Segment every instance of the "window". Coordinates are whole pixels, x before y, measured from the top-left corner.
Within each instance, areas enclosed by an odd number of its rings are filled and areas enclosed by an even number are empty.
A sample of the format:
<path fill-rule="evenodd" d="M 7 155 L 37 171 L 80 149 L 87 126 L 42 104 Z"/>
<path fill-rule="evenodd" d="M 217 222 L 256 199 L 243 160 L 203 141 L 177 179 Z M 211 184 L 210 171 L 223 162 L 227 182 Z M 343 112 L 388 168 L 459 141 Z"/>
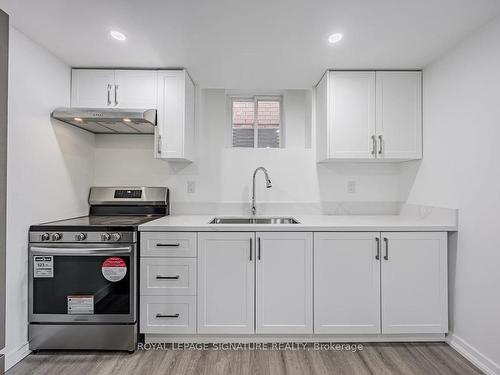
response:
<path fill-rule="evenodd" d="M 281 144 L 282 122 L 281 116 L 282 110 L 282 102 L 281 97 L 272 97 L 261 96 L 257 97 L 232 97 L 231 102 L 232 147 L 239 147 L 262 148 L 279 148 Z"/>

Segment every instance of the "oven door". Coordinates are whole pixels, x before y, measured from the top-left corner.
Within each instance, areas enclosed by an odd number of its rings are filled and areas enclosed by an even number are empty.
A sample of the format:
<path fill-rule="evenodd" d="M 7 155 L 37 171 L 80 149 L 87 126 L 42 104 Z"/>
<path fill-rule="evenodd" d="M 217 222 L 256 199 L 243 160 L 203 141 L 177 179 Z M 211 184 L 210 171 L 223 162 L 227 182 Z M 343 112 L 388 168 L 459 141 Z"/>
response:
<path fill-rule="evenodd" d="M 83 244 L 59 245 L 31 244 L 29 248 L 29 322 L 34 323 L 40 322 L 63 323 L 71 322 L 78 323 L 99 323 L 104 322 L 113 323 L 136 323 L 136 244 L 115 245 L 99 244 L 93 245 Z"/>

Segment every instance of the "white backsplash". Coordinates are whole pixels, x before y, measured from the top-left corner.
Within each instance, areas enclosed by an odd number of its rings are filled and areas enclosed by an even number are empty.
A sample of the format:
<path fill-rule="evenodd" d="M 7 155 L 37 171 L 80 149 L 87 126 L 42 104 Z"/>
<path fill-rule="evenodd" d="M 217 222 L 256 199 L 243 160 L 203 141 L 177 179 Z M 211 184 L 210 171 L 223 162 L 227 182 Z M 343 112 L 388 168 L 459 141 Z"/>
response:
<path fill-rule="evenodd" d="M 399 202 L 292 202 L 257 202 L 257 216 L 287 215 L 291 216 L 296 215 L 385 215 L 394 215 L 399 213 L 401 206 Z M 171 205 L 171 214 L 176 215 L 223 215 L 246 216 L 250 215 L 251 211 L 251 202 L 177 202 L 173 201 Z"/>
<path fill-rule="evenodd" d="M 316 163 L 314 148 L 310 136 L 303 136 L 311 133 L 310 104 L 310 90 L 288 90 L 284 92 L 284 109 L 286 149 L 235 149 L 227 146 L 231 134 L 226 115 L 226 92 L 222 90 L 202 90 L 197 113 L 197 154 L 194 163 L 168 162 L 153 159 L 153 136 L 101 135 L 96 136 L 94 185 L 131 185 L 168 186 L 171 191 L 172 213 L 209 213 L 246 214 L 249 210 L 252 185 L 252 173 L 257 166 L 266 166 L 274 187 L 266 190 L 262 174 L 257 175 L 256 190 L 259 212 L 273 214 L 280 212 L 325 213 L 349 214 L 394 213 L 400 205 L 399 179 L 400 169 L 398 164 L 352 163 Z M 355 181 L 355 193 L 349 193 L 347 187 L 349 181 Z M 195 193 L 187 193 L 188 182 L 195 182 Z"/>

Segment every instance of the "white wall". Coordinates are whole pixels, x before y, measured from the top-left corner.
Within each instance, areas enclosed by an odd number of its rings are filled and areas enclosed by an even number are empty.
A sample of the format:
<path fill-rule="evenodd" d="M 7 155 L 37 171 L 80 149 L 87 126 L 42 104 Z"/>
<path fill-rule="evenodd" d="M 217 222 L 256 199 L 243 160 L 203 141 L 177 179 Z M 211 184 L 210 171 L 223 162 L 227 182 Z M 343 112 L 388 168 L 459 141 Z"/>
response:
<path fill-rule="evenodd" d="M 410 203 L 459 208 L 459 235 L 451 237 L 450 260 L 450 281 L 452 341 L 474 353 L 474 348 L 485 356 L 483 362 L 500 374 L 500 326 L 498 322 L 500 315 L 499 287 L 500 283 L 500 175 L 500 18 L 485 27 L 424 70 L 424 157 L 419 169 L 417 163 L 407 165 L 403 170 L 401 190 Z"/>
<path fill-rule="evenodd" d="M 286 149 L 234 149 L 229 147 L 231 134 L 226 115 L 226 91 L 205 89 L 201 92 L 198 109 L 197 144 L 198 156 L 193 164 L 152 160 L 153 136 L 132 136 L 100 135 L 96 137 L 94 185 L 167 185 L 172 191 L 173 210 L 179 212 L 181 207 L 186 208 L 205 207 L 213 209 L 213 205 L 205 206 L 201 203 L 240 203 L 244 202 L 246 211 L 250 199 L 252 173 L 255 168 L 262 165 L 268 169 L 274 186 L 265 190 L 263 177 L 258 175 L 257 196 L 259 202 L 296 202 L 301 203 L 312 202 L 318 207 L 326 202 L 364 202 L 381 203 L 375 209 L 391 207 L 387 202 L 397 202 L 399 198 L 399 169 L 398 165 L 352 164 L 316 164 L 314 151 L 310 146 L 310 93 L 306 90 L 289 90 L 284 93 Z M 354 194 L 348 194 L 346 188 L 348 179 L 356 181 L 358 191 Z M 187 181 L 196 181 L 196 192 L 192 195 L 187 193 Z M 329 205 L 334 209 L 338 209 L 338 205 Z M 368 210 L 374 206 L 367 205 Z"/>
<path fill-rule="evenodd" d="M 87 198 L 92 176 L 92 161 L 94 138 L 92 134 L 50 120 L 49 114 L 56 106 L 68 106 L 70 97 L 70 68 L 12 27 L 10 33 L 10 41 L 8 129 L 8 199 L 7 203 L 6 304 L 6 366 L 10 368 L 27 350 L 27 261 L 28 257 L 27 242 L 28 227 L 32 224 L 85 214 L 88 212 Z"/>

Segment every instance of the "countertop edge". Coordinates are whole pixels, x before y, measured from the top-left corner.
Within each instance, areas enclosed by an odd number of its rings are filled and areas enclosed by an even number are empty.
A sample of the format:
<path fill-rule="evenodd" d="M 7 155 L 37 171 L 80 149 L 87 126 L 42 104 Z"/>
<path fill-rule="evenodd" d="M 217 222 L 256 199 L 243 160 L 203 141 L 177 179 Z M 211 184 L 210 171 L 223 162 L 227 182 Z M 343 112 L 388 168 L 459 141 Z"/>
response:
<path fill-rule="evenodd" d="M 410 232 L 414 231 L 441 232 L 455 232 L 459 229 L 455 226 L 445 225 L 424 225 L 420 226 L 410 225 L 372 226 L 361 225 L 357 226 L 318 226 L 314 225 L 308 226 L 300 225 L 291 227 L 282 225 L 242 225 L 238 226 L 232 225 L 202 225 L 198 226 L 188 225 L 161 225 L 155 226 L 151 225 L 138 227 L 140 232 L 257 232 L 255 231 L 263 232 L 265 231 L 278 232 L 368 232 L 372 231 L 377 232 Z"/>

